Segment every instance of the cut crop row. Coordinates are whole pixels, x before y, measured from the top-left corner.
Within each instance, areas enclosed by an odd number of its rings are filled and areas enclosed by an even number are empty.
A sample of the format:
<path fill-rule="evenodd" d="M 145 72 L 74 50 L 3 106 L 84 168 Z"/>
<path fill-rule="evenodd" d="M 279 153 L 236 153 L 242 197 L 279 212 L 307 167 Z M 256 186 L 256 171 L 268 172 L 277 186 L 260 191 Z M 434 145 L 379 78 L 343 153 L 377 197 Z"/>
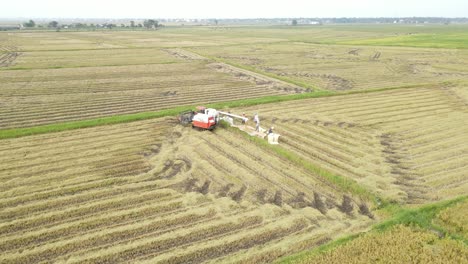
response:
<path fill-rule="evenodd" d="M 60 168 L 66 168 L 66 163 L 75 163 L 78 161 L 83 162 L 89 159 L 91 160 L 97 156 L 100 156 L 104 153 L 108 154 L 119 153 L 123 153 L 124 150 L 126 154 L 134 153 L 140 150 L 154 142 L 154 139 L 145 137 L 136 144 L 132 144 L 132 147 L 129 149 L 126 144 L 128 144 L 133 141 L 130 135 L 127 139 L 124 138 L 116 144 L 104 144 L 105 148 L 96 147 L 96 149 L 87 146 L 81 150 L 78 148 L 75 155 L 71 156 L 61 155 L 60 150 L 66 151 L 62 149 L 57 149 L 58 151 L 54 153 L 47 152 L 47 158 L 54 157 L 54 162 L 61 163 L 62 167 Z M 36 159 L 29 159 L 27 164 L 16 163 L 12 162 L 10 167 L 6 166 L 5 165 L 10 165 L 10 163 L 5 164 L 0 167 L 0 173 L 5 173 L 5 171 L 15 171 L 19 176 L 21 171 L 27 171 L 32 168 L 44 165 L 45 155 Z M 47 172 L 47 169 L 40 173 L 41 174 Z M 0 177 L 0 178 L 4 179 L 8 178 Z M 39 171 L 35 172 L 39 174 Z"/>
<path fill-rule="evenodd" d="M 228 144 L 232 147 L 229 149 L 237 149 L 252 160 L 261 161 L 266 170 L 279 173 L 278 178 L 286 178 L 298 193 L 305 192 L 309 194 L 311 190 L 316 191 L 318 182 L 321 182 L 320 191 L 324 191 L 321 189 L 326 186 L 332 189 L 336 186 L 332 186 L 327 182 L 320 177 L 299 169 L 295 170 L 291 169 L 288 161 L 282 160 L 279 157 L 275 156 L 270 157 L 268 161 L 264 161 L 263 155 L 268 152 L 261 152 L 260 155 L 256 155 L 255 147 L 242 141 L 245 140 L 237 135 L 229 135 L 229 137 L 223 133 L 217 133 L 216 137 L 225 142 L 222 144 Z M 235 143 L 231 138 L 235 137 L 242 143 Z M 329 193 L 323 194 L 329 199 L 334 199 Z M 301 173 L 305 175 L 300 175 Z"/>
<path fill-rule="evenodd" d="M 88 205 L 91 200 L 94 206 L 106 210 L 117 207 L 128 205 L 132 203 L 137 203 L 171 196 L 173 194 L 166 192 L 162 192 L 159 190 L 154 191 L 159 185 L 152 183 L 145 186 L 141 186 L 133 187 L 99 190 L 82 194 L 76 195 L 70 198 L 66 197 L 59 198 L 52 201 L 47 200 L 42 202 L 28 204 L 25 206 L 19 206 L 5 209 L 0 215 L 0 219 L 3 221 L 7 221 L 16 220 L 22 218 L 31 217 L 35 213 L 43 214 L 50 211 L 55 211 L 61 208 L 73 206 L 72 208 L 82 204 Z M 126 193 L 133 193 L 134 191 L 138 191 L 140 195 L 131 199 L 125 198 L 115 199 L 115 197 L 121 197 Z M 95 211 L 93 207 L 85 207 L 81 213 L 83 214 Z M 142 191 L 146 191 L 143 194 Z"/>
<path fill-rule="evenodd" d="M 31 233 L 46 229 L 64 227 L 68 228 L 75 225 L 85 230 L 89 230 L 124 226 L 130 223 L 135 223 L 147 219 L 152 219 L 185 212 L 194 208 L 200 209 L 210 204 L 209 202 L 201 201 L 196 201 L 192 203 L 187 203 L 182 200 L 180 196 L 161 198 L 156 205 L 153 203 L 145 203 L 141 204 L 137 207 L 133 206 L 126 206 L 114 211 L 111 210 L 105 214 L 101 214 L 98 210 L 87 215 L 84 219 L 78 209 L 74 209 L 58 213 L 54 212 L 32 218 L 24 219 L 2 227 L 7 233 L 8 237 L 12 237 L 21 232 L 27 231 Z"/>
<path fill-rule="evenodd" d="M 235 221 L 224 222 L 226 223 L 213 224 L 210 226 L 197 229 L 190 232 L 184 235 L 174 236 L 169 238 L 153 241 L 135 248 L 121 251 L 116 254 L 108 255 L 90 259 L 81 263 L 112 263 L 133 260 L 146 255 L 153 254 L 177 247 L 194 243 L 200 240 L 227 234 L 235 232 L 239 230 L 260 225 L 263 221 L 262 217 L 256 216 L 252 216 L 250 217 L 243 217 Z"/>
<path fill-rule="evenodd" d="M 85 208 L 78 208 L 57 212 L 52 212 L 37 216 L 19 220 L 3 225 L 0 229 L 0 234 L 4 237 L 9 236 L 13 236 L 19 232 L 27 231 L 40 230 L 65 224 L 82 223 L 84 215 L 89 218 L 88 222 L 90 228 L 95 227 L 107 226 L 131 220 L 133 221 L 137 218 L 149 215 L 153 215 L 155 213 L 161 214 L 165 212 L 170 212 L 184 208 L 183 207 L 183 203 L 176 200 L 181 197 L 175 196 L 171 197 L 169 196 L 159 199 L 160 204 L 155 207 L 151 204 L 145 203 L 140 203 L 140 208 L 144 207 L 135 212 L 135 205 L 129 207 L 129 204 L 125 204 L 120 207 L 113 207 L 119 209 L 121 213 L 113 214 L 113 210 L 107 210 L 113 208 L 106 208 L 101 213 L 99 205 L 92 205 Z M 102 213 L 106 212 L 108 211 L 108 218 L 117 221 L 115 222 L 108 222 L 106 217 L 102 218 Z M 84 227 L 88 224 L 84 223 Z"/>
<path fill-rule="evenodd" d="M 247 249 L 260 244 L 265 244 L 271 241 L 276 240 L 300 231 L 307 226 L 304 222 L 296 220 L 289 224 L 280 227 L 267 229 L 248 234 L 244 234 L 244 236 L 240 238 L 223 242 L 222 244 L 217 243 L 217 245 L 209 246 L 187 252 L 182 252 L 177 256 L 170 257 L 162 261 L 162 262 L 171 264 L 192 262 L 193 263 L 199 263 L 233 253 L 242 250 Z"/>
<path fill-rule="evenodd" d="M 21 155 L 29 151 L 28 156 L 28 161 L 32 159 L 44 157 L 45 154 L 53 153 L 54 155 L 68 153 L 70 151 L 66 148 L 72 148 L 75 152 L 87 150 L 93 146 L 97 146 L 96 148 L 109 145 L 111 143 L 115 143 L 116 140 L 126 142 L 128 142 L 131 137 L 144 140 L 143 136 L 150 134 L 156 136 L 165 134 L 165 128 L 158 129 L 154 129 L 150 123 L 145 126 L 140 128 L 136 127 L 132 130 L 131 128 L 125 129 L 109 130 L 107 134 L 98 132 L 90 134 L 86 133 L 80 137 L 73 137 L 60 135 L 60 141 L 58 142 L 57 138 L 51 139 L 40 137 L 41 141 L 46 141 L 43 143 L 22 144 L 18 141 L 17 148 L 13 149 L 1 149 L 0 153 L 8 151 L 9 155 L 0 158 L 2 162 L 13 162 L 21 159 L 20 155 Z M 53 146 L 48 145 L 47 142 L 54 142 Z M 80 140 L 80 146 L 76 145 L 77 140 Z"/>
<path fill-rule="evenodd" d="M 296 152 L 303 153 L 308 160 L 318 160 L 322 164 L 328 164 L 329 167 L 333 167 L 335 171 L 341 172 L 345 172 L 345 175 L 349 175 L 358 178 L 364 177 L 364 175 L 355 173 L 352 168 L 349 164 L 344 164 L 336 160 L 332 157 L 323 154 L 300 144 L 301 141 L 297 139 L 294 135 L 290 134 L 286 134 L 282 141 L 285 145 L 292 149 Z"/>
<path fill-rule="evenodd" d="M 64 116 L 59 115 L 55 118 L 45 117 L 43 113 L 36 113 L 31 116 L 27 117 L 23 115 L 11 117 L 15 121 L 5 122 L 2 126 L 3 128 L 20 127 L 35 125 L 40 125 L 55 122 L 81 120 L 87 118 L 91 118 L 107 116 L 115 114 L 127 114 L 165 109 L 182 105 L 188 105 L 201 102 L 208 103 L 223 101 L 226 97 L 230 100 L 234 100 L 271 95 L 271 91 L 266 89 L 261 91 L 256 91 L 251 89 L 251 88 L 242 93 L 236 91 L 232 92 L 224 93 L 222 98 L 217 97 L 212 93 L 206 97 L 178 99 L 172 101 L 165 98 L 161 98 L 162 105 L 159 107 L 155 106 L 155 100 L 150 98 L 147 105 L 139 103 L 134 100 L 127 105 L 122 105 L 117 108 L 108 109 L 104 110 L 101 106 L 96 106 L 100 109 L 93 110 L 88 108 L 89 113 L 85 114 L 82 113 L 76 114 L 76 109 L 69 111 L 74 115 Z"/>
<path fill-rule="evenodd" d="M 29 235 L 21 236 L 20 238 L 6 239 L 0 243 L 0 250 L 5 251 L 17 249 L 23 247 L 33 246 L 37 247 L 44 243 L 49 243 L 55 240 L 64 240 L 68 237 L 75 237 L 80 234 L 91 232 L 99 228 L 101 230 L 107 226 L 119 224 L 119 220 L 124 220 L 128 222 L 128 217 L 134 218 L 136 220 L 144 216 L 155 215 L 155 213 L 161 214 L 167 212 L 171 212 L 182 207 L 182 203 L 178 201 L 167 204 L 160 205 L 156 207 L 147 208 L 146 210 L 140 210 L 129 215 L 116 217 L 111 217 L 97 221 L 93 219 L 93 221 L 81 221 L 76 224 L 78 225 L 69 225 L 66 227 L 61 229 L 47 230 L 47 232 L 41 233 L 31 233 L 34 235 Z M 197 215 L 191 215 L 195 222 Z M 134 217 L 138 214 L 139 218 Z"/>

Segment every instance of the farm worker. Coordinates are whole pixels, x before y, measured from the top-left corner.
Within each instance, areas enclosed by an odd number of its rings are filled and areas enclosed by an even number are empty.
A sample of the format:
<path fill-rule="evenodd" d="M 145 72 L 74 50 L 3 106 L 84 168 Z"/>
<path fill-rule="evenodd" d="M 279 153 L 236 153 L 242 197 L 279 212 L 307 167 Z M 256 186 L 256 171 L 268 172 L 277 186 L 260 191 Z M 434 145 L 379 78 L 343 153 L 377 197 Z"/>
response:
<path fill-rule="evenodd" d="M 258 113 L 255 113 L 254 118 L 255 119 L 253 119 L 256 124 L 256 128 L 255 131 L 259 132 L 260 125 L 260 121 L 259 118 Z"/>
<path fill-rule="evenodd" d="M 242 123 L 244 126 L 246 123 L 246 118 L 247 120 L 245 113 L 242 113 L 242 118 L 243 116 Z"/>
<path fill-rule="evenodd" d="M 226 116 L 225 119 L 230 125 L 231 126 L 235 125 L 234 124 L 234 119 L 228 116 Z M 230 110 L 229 112 L 228 110 L 228 114 L 231 114 Z"/>
<path fill-rule="evenodd" d="M 274 133 L 273 132 L 274 127 L 272 127 L 274 126 L 270 127 L 268 131 L 267 130 L 267 135 Z"/>

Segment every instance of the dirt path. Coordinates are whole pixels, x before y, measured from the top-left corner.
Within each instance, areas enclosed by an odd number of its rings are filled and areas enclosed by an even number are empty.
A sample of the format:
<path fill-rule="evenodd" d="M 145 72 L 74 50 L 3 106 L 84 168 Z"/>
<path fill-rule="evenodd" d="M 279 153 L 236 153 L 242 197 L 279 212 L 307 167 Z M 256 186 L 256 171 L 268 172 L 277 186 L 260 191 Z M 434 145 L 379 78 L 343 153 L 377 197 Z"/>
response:
<path fill-rule="evenodd" d="M 310 89 L 303 89 L 305 88 L 284 81 L 261 74 L 251 71 L 230 65 L 222 62 L 215 62 L 207 65 L 208 67 L 217 71 L 229 74 L 237 78 L 237 79 L 246 81 L 272 89 L 289 93 L 299 93 L 310 92 Z M 178 48 L 176 49 L 167 49 L 164 50 L 173 56 L 186 60 L 202 60 L 211 61 L 210 59 L 189 51 Z"/>

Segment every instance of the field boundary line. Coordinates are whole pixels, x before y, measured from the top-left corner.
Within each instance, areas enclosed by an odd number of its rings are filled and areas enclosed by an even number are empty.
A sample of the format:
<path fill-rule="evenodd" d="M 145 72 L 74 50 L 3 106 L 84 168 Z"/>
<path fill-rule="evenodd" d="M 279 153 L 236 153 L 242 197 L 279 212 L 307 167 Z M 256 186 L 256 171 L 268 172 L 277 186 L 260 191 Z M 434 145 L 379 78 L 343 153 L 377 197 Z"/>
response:
<path fill-rule="evenodd" d="M 189 109 L 193 109 L 196 105 L 186 105 L 152 112 L 142 112 L 134 114 L 115 115 L 113 116 L 82 120 L 78 121 L 74 121 L 29 127 L 4 129 L 0 130 L 0 140 L 5 139 L 41 134 L 99 126 L 137 121 L 170 116 L 176 116 L 181 112 Z M 238 107 L 244 107 L 271 103 L 288 101 L 337 96 L 344 96 L 352 94 L 363 94 L 393 90 L 402 89 L 422 87 L 428 88 L 437 86 L 439 84 L 420 85 L 412 85 L 396 87 L 382 88 L 370 90 L 362 90 L 343 92 L 339 93 L 331 91 L 319 91 L 307 93 L 287 95 L 276 95 L 257 98 L 244 99 L 214 103 L 205 103 L 206 106 L 218 109 L 222 109 Z M 200 104 L 204 104 L 202 101 Z"/>

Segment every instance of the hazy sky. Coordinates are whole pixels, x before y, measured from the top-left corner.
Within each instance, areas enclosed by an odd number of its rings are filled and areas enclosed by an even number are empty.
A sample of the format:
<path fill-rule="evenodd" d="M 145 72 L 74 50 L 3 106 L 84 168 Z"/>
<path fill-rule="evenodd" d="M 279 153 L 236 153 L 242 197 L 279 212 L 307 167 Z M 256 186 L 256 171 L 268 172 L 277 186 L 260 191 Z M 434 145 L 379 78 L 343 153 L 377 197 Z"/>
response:
<path fill-rule="evenodd" d="M 317 1 L 309 0 L 186 0 L 98 0 L 4 0 L 0 5 L 0 18 L 27 18 L 31 17 L 40 18 L 256 18 L 293 17 L 394 17 L 425 16 L 448 17 L 468 17 L 468 0 L 336 0 L 323 0 Z"/>

